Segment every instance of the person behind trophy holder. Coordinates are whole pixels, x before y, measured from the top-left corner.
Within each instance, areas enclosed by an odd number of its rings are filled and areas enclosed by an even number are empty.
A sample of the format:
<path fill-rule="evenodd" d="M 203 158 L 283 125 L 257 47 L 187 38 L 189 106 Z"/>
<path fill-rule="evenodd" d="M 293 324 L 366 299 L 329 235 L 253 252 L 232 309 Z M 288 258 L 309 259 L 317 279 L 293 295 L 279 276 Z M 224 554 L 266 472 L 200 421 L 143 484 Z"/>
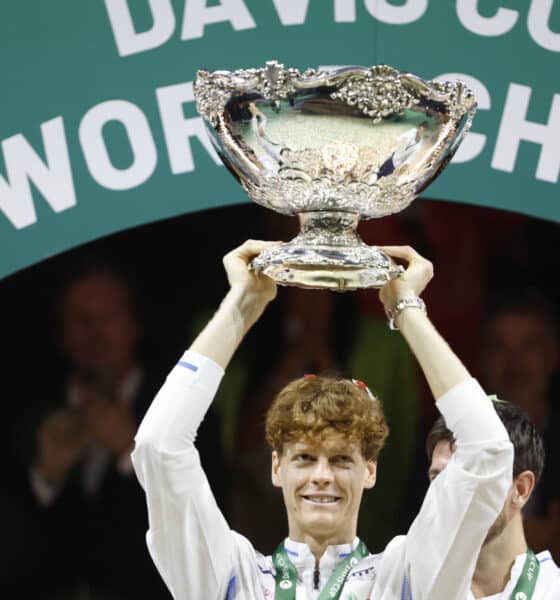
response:
<path fill-rule="evenodd" d="M 503 508 L 485 539 L 478 557 L 471 584 L 472 597 L 477 599 L 508 600 L 555 600 L 560 597 L 560 572 L 549 551 L 544 549 L 535 554 L 527 538 L 523 523 L 523 513 L 530 503 L 542 473 L 545 456 L 542 438 L 524 412 L 513 404 L 496 399 L 494 403 L 495 409 L 507 430 L 514 447 L 513 481 Z M 429 469 L 429 477 L 432 481 L 442 473 L 452 459 L 455 449 L 453 433 L 446 427 L 444 419 L 440 417 L 433 426 L 426 440 L 427 457 L 431 462 Z"/>

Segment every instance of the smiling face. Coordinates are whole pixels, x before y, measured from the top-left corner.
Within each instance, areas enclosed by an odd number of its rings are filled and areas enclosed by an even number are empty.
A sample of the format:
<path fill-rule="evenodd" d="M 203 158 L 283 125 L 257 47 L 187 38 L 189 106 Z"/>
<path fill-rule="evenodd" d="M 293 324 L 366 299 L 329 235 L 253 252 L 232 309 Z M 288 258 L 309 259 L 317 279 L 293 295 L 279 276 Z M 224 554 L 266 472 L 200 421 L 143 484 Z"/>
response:
<path fill-rule="evenodd" d="M 340 439 L 330 437 L 313 444 L 307 441 L 285 443 L 281 454 L 276 451 L 272 453 L 272 480 L 274 485 L 282 488 L 288 518 L 290 538 L 296 541 L 306 541 L 309 536 L 317 540 L 329 540 L 329 543 L 348 543 L 355 539 L 359 507 L 363 491 L 374 486 L 376 474 L 376 460 L 367 460 L 363 457 L 357 444 L 349 444 Z"/>

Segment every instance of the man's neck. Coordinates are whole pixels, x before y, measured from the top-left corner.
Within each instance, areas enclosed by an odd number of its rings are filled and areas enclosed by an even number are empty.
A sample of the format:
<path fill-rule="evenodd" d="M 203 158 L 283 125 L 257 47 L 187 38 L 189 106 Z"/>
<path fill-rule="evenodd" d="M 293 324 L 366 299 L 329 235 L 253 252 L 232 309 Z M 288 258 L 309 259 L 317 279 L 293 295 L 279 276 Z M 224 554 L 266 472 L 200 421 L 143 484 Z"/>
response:
<path fill-rule="evenodd" d="M 347 535 L 321 536 L 308 534 L 296 535 L 290 534 L 290 538 L 291 540 L 307 544 L 311 552 L 315 558 L 316 567 L 318 567 L 321 559 L 328 546 L 346 544 L 352 544 L 356 536 L 355 533 Z"/>
<path fill-rule="evenodd" d="M 509 581 L 511 569 L 517 556 L 527 551 L 527 544 L 524 535 L 521 514 L 517 514 L 500 535 L 483 546 L 479 555 L 472 580 L 471 589 L 475 598 L 483 598 L 503 591 Z"/>

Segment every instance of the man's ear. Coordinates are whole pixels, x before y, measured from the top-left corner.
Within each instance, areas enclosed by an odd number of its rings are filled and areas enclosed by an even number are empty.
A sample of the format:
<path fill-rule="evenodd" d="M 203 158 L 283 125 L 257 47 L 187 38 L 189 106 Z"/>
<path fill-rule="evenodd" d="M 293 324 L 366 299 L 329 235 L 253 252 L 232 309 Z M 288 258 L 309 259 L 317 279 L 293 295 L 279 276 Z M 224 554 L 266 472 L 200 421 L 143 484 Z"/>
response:
<path fill-rule="evenodd" d="M 371 459 L 366 462 L 366 466 L 367 472 L 366 479 L 364 485 L 364 489 L 369 489 L 373 488 L 376 482 L 377 462 L 376 460 Z"/>
<path fill-rule="evenodd" d="M 271 477 L 273 486 L 278 487 L 282 487 L 281 473 L 280 456 L 278 452 L 275 449 L 272 453 L 271 470 Z"/>
<path fill-rule="evenodd" d="M 527 503 L 535 486 L 535 476 L 533 472 L 529 470 L 527 470 L 520 473 L 513 481 L 513 493 L 511 501 L 515 508 L 521 510 Z"/>

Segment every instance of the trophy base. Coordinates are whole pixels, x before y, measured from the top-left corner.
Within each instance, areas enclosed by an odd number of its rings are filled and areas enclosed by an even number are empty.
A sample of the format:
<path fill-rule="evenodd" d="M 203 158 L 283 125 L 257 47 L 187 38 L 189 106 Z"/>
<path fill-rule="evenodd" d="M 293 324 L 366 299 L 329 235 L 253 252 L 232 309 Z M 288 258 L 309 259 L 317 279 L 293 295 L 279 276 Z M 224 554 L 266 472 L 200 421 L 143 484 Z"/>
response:
<path fill-rule="evenodd" d="M 329 289 L 342 292 L 365 288 L 378 288 L 401 273 L 404 269 L 376 247 L 367 245 L 361 240 L 356 231 L 360 215 L 328 211 L 318 211 L 311 213 L 299 213 L 302 230 L 300 234 L 289 242 L 266 250 L 252 261 L 251 268 L 263 273 L 281 285 L 318 289 Z"/>

